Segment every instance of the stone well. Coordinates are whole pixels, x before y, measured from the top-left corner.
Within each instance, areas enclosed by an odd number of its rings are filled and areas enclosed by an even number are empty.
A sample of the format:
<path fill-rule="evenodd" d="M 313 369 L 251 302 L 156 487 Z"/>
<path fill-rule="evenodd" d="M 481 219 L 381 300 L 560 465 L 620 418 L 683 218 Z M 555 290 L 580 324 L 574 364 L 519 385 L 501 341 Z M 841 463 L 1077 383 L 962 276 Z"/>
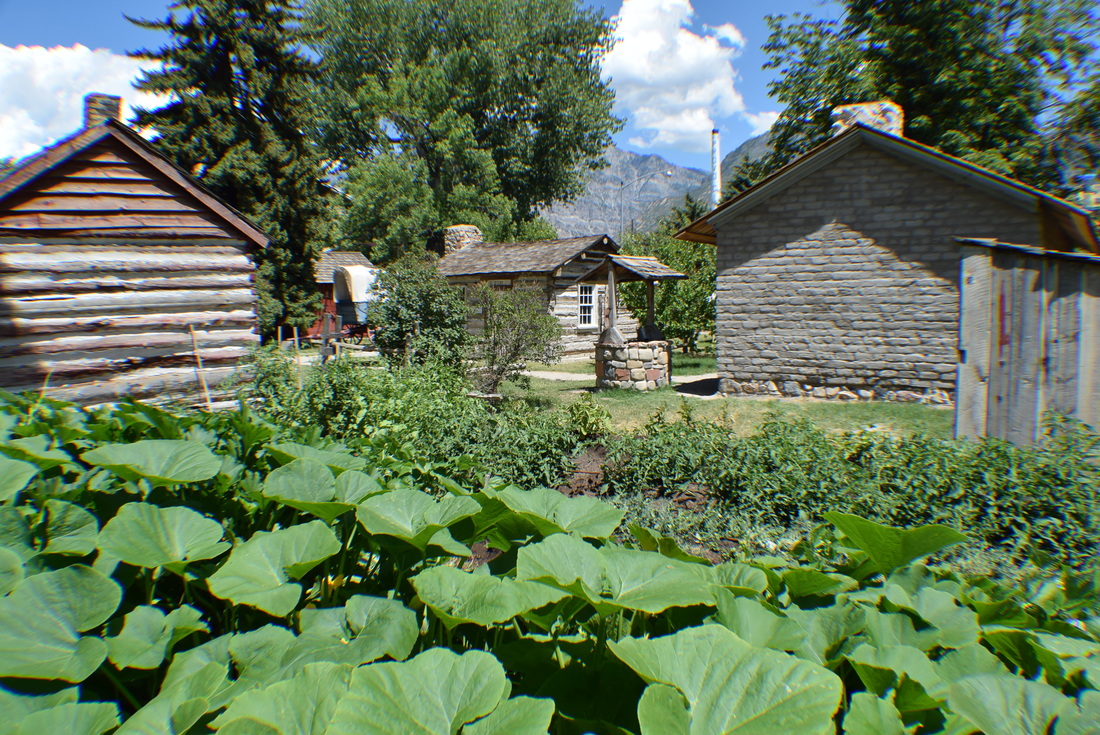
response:
<path fill-rule="evenodd" d="M 620 388 L 643 391 L 654 390 L 669 384 L 671 373 L 671 351 L 670 342 L 663 340 L 656 341 L 634 341 L 621 344 L 597 343 L 595 356 L 596 362 L 596 389 Z"/>

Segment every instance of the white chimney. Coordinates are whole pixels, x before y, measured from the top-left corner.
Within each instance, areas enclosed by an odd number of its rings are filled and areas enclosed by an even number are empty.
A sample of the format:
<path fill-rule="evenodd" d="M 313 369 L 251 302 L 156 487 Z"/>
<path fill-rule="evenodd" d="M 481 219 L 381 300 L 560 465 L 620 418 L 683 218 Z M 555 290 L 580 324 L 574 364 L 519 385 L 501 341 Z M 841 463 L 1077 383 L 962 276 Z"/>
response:
<path fill-rule="evenodd" d="M 711 191 L 712 206 L 718 206 L 721 202 L 722 183 L 721 178 L 721 164 L 719 144 L 719 130 L 713 129 L 711 135 L 711 166 L 712 170 Z"/>

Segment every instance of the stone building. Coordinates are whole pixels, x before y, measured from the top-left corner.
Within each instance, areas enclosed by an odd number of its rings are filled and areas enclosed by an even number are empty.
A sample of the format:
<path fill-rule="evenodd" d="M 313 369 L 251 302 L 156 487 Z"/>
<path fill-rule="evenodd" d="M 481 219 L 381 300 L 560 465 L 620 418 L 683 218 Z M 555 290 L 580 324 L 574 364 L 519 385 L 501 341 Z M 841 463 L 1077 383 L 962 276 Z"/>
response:
<path fill-rule="evenodd" d="M 717 244 L 717 347 L 720 390 L 733 393 L 910 398 L 937 396 L 943 401 L 955 389 L 958 354 L 960 253 L 956 238 L 985 238 L 1061 251 L 1098 249 L 1096 235 L 1084 210 L 1023 184 L 912 141 L 857 123 L 684 228 L 678 238 Z"/>
<path fill-rule="evenodd" d="M 479 229 L 470 225 L 448 227 L 444 235 L 444 254 L 438 264 L 439 271 L 453 284 L 463 286 L 471 296 L 474 288 L 484 285 L 496 290 L 527 289 L 538 293 L 561 324 L 564 354 L 591 353 L 603 327 L 607 289 L 605 285 L 594 283 L 577 284 L 578 280 L 603 263 L 609 254 L 618 252 L 619 247 L 607 234 L 555 240 L 508 243 L 485 243 Z M 625 335 L 634 335 L 638 328 L 637 321 L 626 311 L 619 308 L 615 325 Z M 483 326 L 477 312 L 472 310 L 469 325 L 472 332 L 478 332 Z"/>

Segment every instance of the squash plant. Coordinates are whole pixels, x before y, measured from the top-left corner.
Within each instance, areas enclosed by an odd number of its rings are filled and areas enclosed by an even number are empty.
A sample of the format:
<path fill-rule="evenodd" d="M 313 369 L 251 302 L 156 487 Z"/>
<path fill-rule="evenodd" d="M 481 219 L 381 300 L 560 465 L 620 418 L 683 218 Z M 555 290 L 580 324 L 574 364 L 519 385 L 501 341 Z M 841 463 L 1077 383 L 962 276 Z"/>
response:
<path fill-rule="evenodd" d="M 1096 575 L 1062 570 L 1017 589 L 921 564 L 920 559 L 966 538 L 939 524 L 901 530 L 837 512 L 796 548 L 796 562 L 762 557 L 714 565 L 643 528 L 621 529 L 622 512 L 596 500 L 494 483 L 467 486 L 384 451 L 393 437 L 382 437 L 369 461 L 304 430 L 269 425 L 246 412 L 189 415 L 132 403 L 93 412 L 62 403 L 6 396 L 0 413 L 0 733 L 195 733 L 309 735 L 380 733 L 627 733 L 654 734 L 769 733 L 1100 733 L 1100 624 Z"/>

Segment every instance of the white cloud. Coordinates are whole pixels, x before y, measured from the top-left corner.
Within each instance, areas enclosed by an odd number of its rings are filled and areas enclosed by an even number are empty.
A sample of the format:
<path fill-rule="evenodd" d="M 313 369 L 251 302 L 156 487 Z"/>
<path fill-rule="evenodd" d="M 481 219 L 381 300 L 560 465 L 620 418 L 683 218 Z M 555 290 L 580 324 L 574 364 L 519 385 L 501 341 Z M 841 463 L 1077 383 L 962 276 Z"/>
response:
<path fill-rule="evenodd" d="M 702 34 L 690 30 L 694 10 L 689 0 L 623 0 L 616 29 L 617 42 L 604 58 L 603 73 L 616 91 L 618 112 L 629 116 L 640 135 L 631 140 L 632 144 L 642 147 L 661 145 L 688 151 L 706 151 L 709 146 L 709 133 L 716 119 L 745 112 L 745 104 L 734 83 L 736 73 L 731 63 L 745 43 L 741 32 L 731 24 L 702 28 Z"/>
<path fill-rule="evenodd" d="M 76 131 L 82 125 L 82 97 L 92 91 L 118 95 L 124 98 L 124 117 L 129 117 L 133 105 L 155 107 L 163 104 L 163 99 L 135 91 L 131 82 L 140 74 L 144 62 L 103 49 L 93 50 L 78 44 L 72 47 L 0 46 L 0 157 L 30 155 L 42 147 Z"/>
<path fill-rule="evenodd" d="M 762 134 L 771 128 L 778 118 L 780 113 L 777 111 L 766 111 L 758 113 L 743 112 L 743 116 L 753 127 L 752 136 L 756 136 Z"/>

